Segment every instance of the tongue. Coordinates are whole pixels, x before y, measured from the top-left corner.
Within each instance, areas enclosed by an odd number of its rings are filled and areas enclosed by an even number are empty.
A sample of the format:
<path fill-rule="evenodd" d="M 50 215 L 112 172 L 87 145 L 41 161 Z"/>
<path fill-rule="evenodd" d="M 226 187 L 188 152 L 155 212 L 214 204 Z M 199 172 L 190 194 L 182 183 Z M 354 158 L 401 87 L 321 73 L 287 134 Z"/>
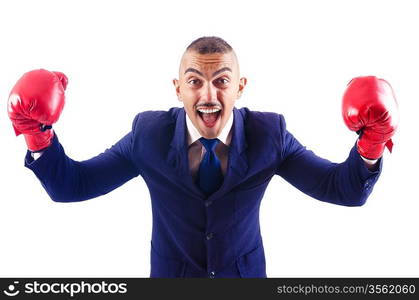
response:
<path fill-rule="evenodd" d="M 211 125 L 211 124 L 215 123 L 215 122 L 217 119 L 219 113 L 217 112 L 215 113 L 204 113 L 202 114 L 202 118 L 205 124 Z"/>

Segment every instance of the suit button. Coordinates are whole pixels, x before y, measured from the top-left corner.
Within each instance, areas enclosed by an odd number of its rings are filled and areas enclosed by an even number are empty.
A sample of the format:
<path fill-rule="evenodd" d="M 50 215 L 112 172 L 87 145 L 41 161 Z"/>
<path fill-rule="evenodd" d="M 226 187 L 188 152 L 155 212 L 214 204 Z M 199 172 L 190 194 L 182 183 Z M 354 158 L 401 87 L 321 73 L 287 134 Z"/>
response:
<path fill-rule="evenodd" d="M 210 279 L 211 278 L 215 278 L 215 272 L 213 271 L 212 270 L 209 274 Z"/>
<path fill-rule="evenodd" d="M 212 201 L 208 200 L 209 201 L 205 201 L 205 206 L 207 207 L 211 205 L 212 203 Z"/>
<path fill-rule="evenodd" d="M 208 240 L 212 239 L 213 235 L 213 233 L 210 233 L 206 235 L 206 239 Z"/>

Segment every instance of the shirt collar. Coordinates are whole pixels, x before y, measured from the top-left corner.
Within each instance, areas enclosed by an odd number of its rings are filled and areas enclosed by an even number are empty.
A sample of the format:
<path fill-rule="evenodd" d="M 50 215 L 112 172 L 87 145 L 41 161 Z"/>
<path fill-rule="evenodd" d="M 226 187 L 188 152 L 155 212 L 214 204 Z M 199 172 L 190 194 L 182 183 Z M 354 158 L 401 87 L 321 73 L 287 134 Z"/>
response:
<path fill-rule="evenodd" d="M 232 112 L 225 126 L 217 138 L 223 143 L 228 146 L 230 145 L 231 141 L 231 134 L 234 116 L 234 113 Z M 197 140 L 203 136 L 199 133 L 199 132 L 195 127 L 187 114 L 186 115 L 186 122 L 188 134 L 188 146 L 189 146 Z"/>

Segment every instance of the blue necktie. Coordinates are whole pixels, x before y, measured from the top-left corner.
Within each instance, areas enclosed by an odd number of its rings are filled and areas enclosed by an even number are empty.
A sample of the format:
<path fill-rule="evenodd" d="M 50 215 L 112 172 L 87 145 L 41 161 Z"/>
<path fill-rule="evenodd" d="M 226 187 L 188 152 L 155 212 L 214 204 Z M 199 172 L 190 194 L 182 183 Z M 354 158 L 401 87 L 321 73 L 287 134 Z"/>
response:
<path fill-rule="evenodd" d="M 210 139 L 200 138 L 199 140 L 205 148 L 206 152 L 200 164 L 199 169 L 197 181 L 198 185 L 205 194 L 209 195 L 213 193 L 220 188 L 223 181 L 223 174 L 222 174 L 220 161 L 214 152 L 217 145 L 220 141 L 217 139 Z"/>

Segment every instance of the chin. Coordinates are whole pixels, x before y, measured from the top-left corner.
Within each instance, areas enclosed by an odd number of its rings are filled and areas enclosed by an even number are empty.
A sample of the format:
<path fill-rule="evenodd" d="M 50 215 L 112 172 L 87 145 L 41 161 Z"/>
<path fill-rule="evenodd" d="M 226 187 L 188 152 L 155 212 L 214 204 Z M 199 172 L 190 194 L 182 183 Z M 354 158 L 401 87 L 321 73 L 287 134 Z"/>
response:
<path fill-rule="evenodd" d="M 221 130 L 215 132 L 214 131 L 210 132 L 206 131 L 208 132 L 202 132 L 201 134 L 204 138 L 209 139 L 213 139 L 218 137 L 221 132 Z"/>

